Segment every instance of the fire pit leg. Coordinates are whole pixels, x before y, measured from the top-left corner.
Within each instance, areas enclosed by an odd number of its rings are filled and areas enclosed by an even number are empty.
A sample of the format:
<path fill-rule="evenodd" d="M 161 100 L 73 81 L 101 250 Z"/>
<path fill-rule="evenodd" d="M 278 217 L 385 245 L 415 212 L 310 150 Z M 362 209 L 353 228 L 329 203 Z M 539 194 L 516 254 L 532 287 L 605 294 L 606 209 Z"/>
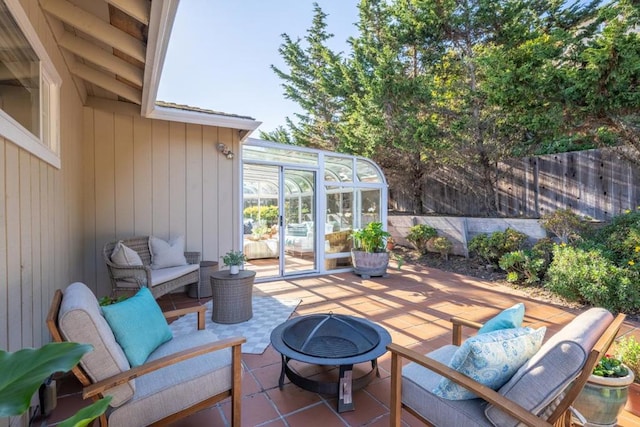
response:
<path fill-rule="evenodd" d="M 284 355 L 281 355 L 282 365 L 281 371 L 279 379 L 279 389 L 282 390 L 284 385 L 285 371 L 287 361 Z"/>
<path fill-rule="evenodd" d="M 354 410 L 353 395 L 353 370 L 352 372 L 353 365 L 339 365 L 339 380 L 338 403 L 338 413 Z"/>

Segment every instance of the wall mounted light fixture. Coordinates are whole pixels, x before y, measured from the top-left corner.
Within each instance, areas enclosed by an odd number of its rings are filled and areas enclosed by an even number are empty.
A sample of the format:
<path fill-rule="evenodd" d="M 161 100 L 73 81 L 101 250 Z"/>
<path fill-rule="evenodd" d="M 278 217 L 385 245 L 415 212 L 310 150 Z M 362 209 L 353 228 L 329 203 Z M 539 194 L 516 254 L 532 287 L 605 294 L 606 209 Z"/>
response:
<path fill-rule="evenodd" d="M 225 155 L 227 159 L 233 159 L 234 155 L 234 154 L 229 147 L 222 143 L 219 143 L 217 146 L 218 151 Z"/>

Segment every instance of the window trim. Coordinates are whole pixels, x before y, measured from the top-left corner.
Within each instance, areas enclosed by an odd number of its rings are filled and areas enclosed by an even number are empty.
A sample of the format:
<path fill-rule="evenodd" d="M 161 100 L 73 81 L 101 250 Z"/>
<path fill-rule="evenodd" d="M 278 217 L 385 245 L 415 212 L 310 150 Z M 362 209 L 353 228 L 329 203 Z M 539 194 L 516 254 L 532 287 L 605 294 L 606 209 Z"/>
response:
<path fill-rule="evenodd" d="M 18 0 L 0 0 L 3 1 L 39 59 L 40 67 L 40 109 L 39 113 L 41 121 L 40 135 L 36 136 L 24 127 L 8 114 L 0 109 L 0 135 L 60 170 L 61 165 L 60 154 L 60 88 L 62 80 L 52 62 L 32 25 Z M 44 95 L 45 90 L 49 92 L 48 111 L 46 124 L 43 119 Z M 49 135 L 49 141 L 43 141 L 43 135 Z"/>

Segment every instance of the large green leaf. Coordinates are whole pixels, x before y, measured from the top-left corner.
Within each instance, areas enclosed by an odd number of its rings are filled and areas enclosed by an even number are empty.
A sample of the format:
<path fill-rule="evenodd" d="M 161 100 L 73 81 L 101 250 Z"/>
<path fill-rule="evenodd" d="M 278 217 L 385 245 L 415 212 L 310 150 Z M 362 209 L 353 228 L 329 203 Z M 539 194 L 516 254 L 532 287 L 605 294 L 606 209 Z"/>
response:
<path fill-rule="evenodd" d="M 91 345 L 69 342 L 50 343 L 38 349 L 26 348 L 13 353 L 0 350 L 0 417 L 20 415 L 28 409 L 32 397 L 46 378 L 56 372 L 66 372 L 73 368 L 85 353 L 92 350 Z"/>
<path fill-rule="evenodd" d="M 79 411 L 73 416 L 65 420 L 58 424 L 58 427 L 85 427 L 95 419 L 104 413 L 112 399 L 112 396 L 108 396 L 95 402 L 91 405 L 84 408 Z"/>

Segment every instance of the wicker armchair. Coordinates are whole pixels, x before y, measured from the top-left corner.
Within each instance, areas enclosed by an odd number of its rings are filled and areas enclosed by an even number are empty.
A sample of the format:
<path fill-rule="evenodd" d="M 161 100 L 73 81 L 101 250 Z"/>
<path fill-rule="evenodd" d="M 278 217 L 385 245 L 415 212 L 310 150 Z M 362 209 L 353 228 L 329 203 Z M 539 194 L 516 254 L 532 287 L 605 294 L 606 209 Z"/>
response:
<path fill-rule="evenodd" d="M 124 266 L 116 264 L 111 261 L 111 255 L 118 241 L 110 242 L 103 247 L 103 257 L 107 267 L 112 285 L 112 296 L 116 296 L 120 293 L 130 293 L 135 292 L 144 286 L 149 287 L 154 297 L 158 298 L 163 295 L 184 286 L 199 282 L 200 278 L 199 270 L 200 252 L 184 252 L 185 257 L 189 265 L 167 269 L 152 270 L 150 266 L 151 262 L 151 255 L 148 236 L 141 236 L 122 240 L 123 244 L 137 252 L 143 262 L 143 266 Z"/>

